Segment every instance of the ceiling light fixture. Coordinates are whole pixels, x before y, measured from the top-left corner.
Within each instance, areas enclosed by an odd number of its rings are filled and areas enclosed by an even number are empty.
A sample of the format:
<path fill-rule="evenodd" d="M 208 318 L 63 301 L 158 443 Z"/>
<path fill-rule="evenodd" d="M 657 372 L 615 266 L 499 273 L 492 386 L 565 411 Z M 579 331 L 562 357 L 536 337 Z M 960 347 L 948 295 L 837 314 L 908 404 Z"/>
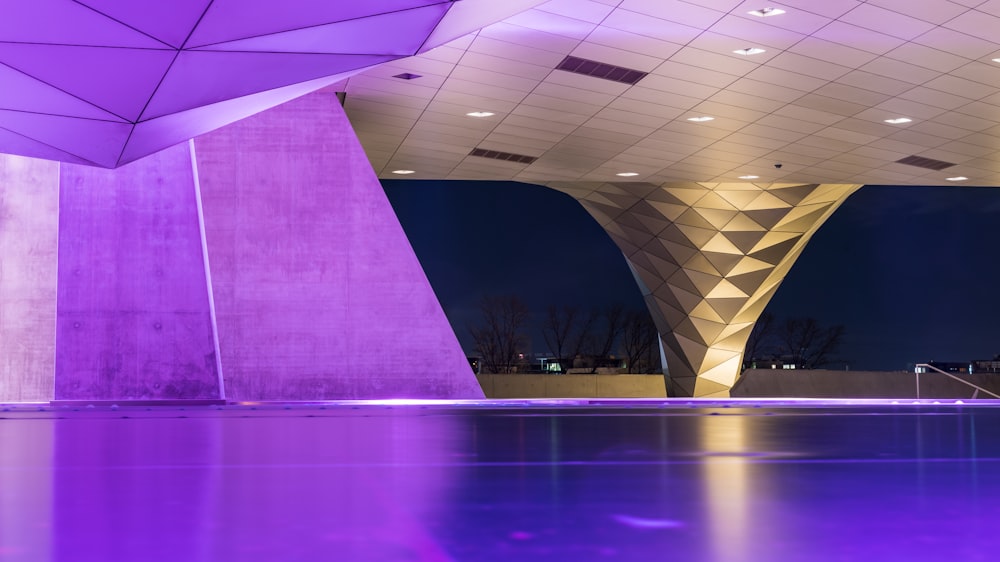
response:
<path fill-rule="evenodd" d="M 995 62 L 1000 63 L 1000 58 L 993 58 L 992 61 Z"/>
<path fill-rule="evenodd" d="M 736 54 L 743 56 L 750 56 L 766 52 L 765 49 L 753 47 L 747 47 L 749 48 L 740 49 L 733 51 Z"/>
<path fill-rule="evenodd" d="M 473 111 L 475 112 L 470 112 L 465 115 L 467 116 L 480 118 L 489 117 L 495 115 L 495 113 L 486 111 Z"/>
<path fill-rule="evenodd" d="M 620 172 L 622 173 L 618 173 L 615 175 L 622 177 L 631 177 L 638 176 L 639 174 L 635 172 Z"/>
<path fill-rule="evenodd" d="M 751 15 L 758 17 L 768 17 L 780 15 L 785 13 L 785 11 L 778 8 L 766 7 L 761 9 L 748 12 Z"/>
<path fill-rule="evenodd" d="M 709 121 L 714 120 L 714 117 L 708 116 L 700 116 L 696 117 L 692 117 L 687 119 L 688 121 L 695 122 L 705 122 Z"/>
<path fill-rule="evenodd" d="M 742 175 L 744 176 L 739 176 L 739 179 L 749 180 L 752 179 L 759 179 L 759 176 L 755 175 Z"/>
<path fill-rule="evenodd" d="M 392 171 L 393 174 L 406 175 L 415 173 L 415 171 L 413 170 L 399 169 L 401 170 L 396 170 Z"/>
<path fill-rule="evenodd" d="M 898 118 L 887 119 L 883 121 L 890 124 L 899 124 L 908 123 L 912 121 L 912 119 L 904 117 L 900 117 Z"/>
<path fill-rule="evenodd" d="M 958 176 L 954 177 L 946 178 L 946 181 L 963 181 L 968 180 L 968 178 L 963 176 Z"/>

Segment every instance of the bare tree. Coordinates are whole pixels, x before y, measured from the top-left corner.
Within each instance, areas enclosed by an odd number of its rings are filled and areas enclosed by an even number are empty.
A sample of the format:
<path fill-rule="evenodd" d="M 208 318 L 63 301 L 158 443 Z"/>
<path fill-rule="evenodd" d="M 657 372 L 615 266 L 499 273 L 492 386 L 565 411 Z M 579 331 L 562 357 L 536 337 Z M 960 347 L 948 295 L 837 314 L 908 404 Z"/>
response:
<path fill-rule="evenodd" d="M 481 356 L 485 373 L 511 373 L 517 362 L 517 353 L 527 340 L 524 330 L 529 318 L 529 311 L 526 305 L 515 296 L 505 296 L 499 297 L 485 296 L 480 303 L 484 323 L 479 327 L 470 328 L 477 350 Z"/>
<path fill-rule="evenodd" d="M 748 339 L 744 354 L 744 368 L 750 368 L 756 360 L 765 358 L 764 356 L 772 354 L 775 343 L 776 331 L 776 323 L 773 314 L 768 312 L 764 312 L 755 323 Z"/>
<path fill-rule="evenodd" d="M 807 369 L 817 368 L 828 364 L 834 360 L 832 356 L 837 350 L 842 342 L 845 332 L 844 325 L 836 325 L 826 328 L 822 327 L 815 318 L 791 318 L 786 320 L 785 324 L 781 333 L 785 353 L 792 356 Z"/>
<path fill-rule="evenodd" d="M 658 332 L 648 312 L 644 310 L 630 310 L 626 314 L 621 333 L 622 349 L 626 358 L 627 373 L 643 372 L 649 369 L 649 365 L 642 365 L 643 360 L 650 356 L 650 351 L 656 343 Z"/>
<path fill-rule="evenodd" d="M 543 336 L 548 347 L 555 355 L 563 369 L 569 368 L 574 357 L 581 353 L 584 343 L 589 337 L 597 316 L 595 312 L 584 315 L 575 306 L 565 306 L 561 308 L 552 305 L 547 308 L 547 315 L 542 327 Z"/>
<path fill-rule="evenodd" d="M 593 358 L 593 363 L 591 367 L 591 374 L 596 373 L 600 361 L 607 358 L 615 347 L 623 328 L 625 317 L 624 307 L 619 302 L 604 309 L 600 314 L 600 331 L 589 339 L 590 354 Z"/>

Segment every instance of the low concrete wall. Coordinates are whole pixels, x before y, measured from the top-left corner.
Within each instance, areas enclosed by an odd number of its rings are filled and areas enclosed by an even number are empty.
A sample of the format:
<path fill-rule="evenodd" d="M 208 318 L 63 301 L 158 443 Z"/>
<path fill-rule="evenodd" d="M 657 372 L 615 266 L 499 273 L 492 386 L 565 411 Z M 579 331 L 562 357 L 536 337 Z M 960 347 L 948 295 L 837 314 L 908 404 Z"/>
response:
<path fill-rule="evenodd" d="M 621 375 L 579 374 L 553 375 L 537 374 L 486 374 L 477 376 L 486 397 L 492 399 L 515 398 L 662 398 L 666 397 L 665 381 L 663 375 Z"/>
<path fill-rule="evenodd" d="M 914 373 L 905 371 L 889 372 L 811 370 L 766 370 L 758 369 L 745 371 L 732 389 L 731 396 L 753 398 L 762 397 L 845 398 L 915 398 L 917 394 Z M 920 398 L 970 398 L 976 390 L 939 373 L 920 374 Z M 957 375 L 963 380 L 1000 395 L 1000 374 Z M 978 398 L 992 398 L 981 392 Z"/>

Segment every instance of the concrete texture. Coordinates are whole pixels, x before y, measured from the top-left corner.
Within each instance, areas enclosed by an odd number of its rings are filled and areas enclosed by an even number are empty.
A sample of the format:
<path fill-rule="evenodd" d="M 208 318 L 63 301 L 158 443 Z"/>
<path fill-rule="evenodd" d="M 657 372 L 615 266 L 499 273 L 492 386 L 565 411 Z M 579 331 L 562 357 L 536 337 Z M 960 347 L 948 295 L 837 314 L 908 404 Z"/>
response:
<path fill-rule="evenodd" d="M 477 376 L 487 398 L 495 399 L 516 398 L 666 398 L 665 378 L 661 375 L 602 375 L 578 374 L 556 375 L 524 374 L 485 374 Z"/>
<path fill-rule="evenodd" d="M 209 305 L 209 298 L 189 144 L 182 144 L 115 171 L 68 164 L 62 165 L 59 181 L 60 188 L 57 334 L 55 399 L 60 400 L 211 399 L 221 397 Z"/>
<path fill-rule="evenodd" d="M 745 371 L 732 389 L 731 397 L 739 398 L 786 397 L 819 398 L 913 398 L 917 396 L 915 375 L 911 372 L 875 372 L 853 371 L 756 369 Z M 920 398 L 971 398 L 975 389 L 938 373 L 922 373 L 920 377 Z M 976 374 L 972 375 L 958 375 L 961 379 L 1000 395 L 1000 375 Z M 978 398 L 991 398 L 980 392 Z"/>
<path fill-rule="evenodd" d="M 227 398 L 238 400 L 281 400 L 396 397 L 472 398 L 483 396 L 457 341 L 333 92 L 315 93 L 194 140 Z"/>
<path fill-rule="evenodd" d="M 15 156 L 0 155 L 0 402 L 47 401 L 53 397 L 56 294 L 57 275 L 58 181 L 59 163 Z"/>

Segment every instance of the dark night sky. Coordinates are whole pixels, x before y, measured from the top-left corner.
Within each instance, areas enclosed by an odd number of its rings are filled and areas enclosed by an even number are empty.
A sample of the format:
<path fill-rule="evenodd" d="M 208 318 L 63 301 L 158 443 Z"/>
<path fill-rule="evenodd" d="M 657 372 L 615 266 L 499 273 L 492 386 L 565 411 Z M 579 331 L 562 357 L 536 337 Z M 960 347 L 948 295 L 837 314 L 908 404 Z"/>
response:
<path fill-rule="evenodd" d="M 813 316 L 826 325 L 843 324 L 848 332 L 840 355 L 852 369 L 893 370 L 926 360 L 959 361 L 991 357 L 1000 352 L 1000 261 L 993 247 L 1000 239 L 1000 189 L 866 186 L 849 198 L 813 238 L 767 308 L 777 317 Z M 573 304 L 585 309 L 620 302 L 629 307 L 643 307 L 641 297 L 619 251 L 604 232 L 571 197 L 547 188 L 507 182 L 383 181 L 383 185 L 447 314 L 467 351 L 473 348 L 466 328 L 479 320 L 478 303 L 482 296 L 516 294 L 540 317 L 549 304 Z M 533 334 L 537 351 L 544 351 L 540 334 Z"/>

